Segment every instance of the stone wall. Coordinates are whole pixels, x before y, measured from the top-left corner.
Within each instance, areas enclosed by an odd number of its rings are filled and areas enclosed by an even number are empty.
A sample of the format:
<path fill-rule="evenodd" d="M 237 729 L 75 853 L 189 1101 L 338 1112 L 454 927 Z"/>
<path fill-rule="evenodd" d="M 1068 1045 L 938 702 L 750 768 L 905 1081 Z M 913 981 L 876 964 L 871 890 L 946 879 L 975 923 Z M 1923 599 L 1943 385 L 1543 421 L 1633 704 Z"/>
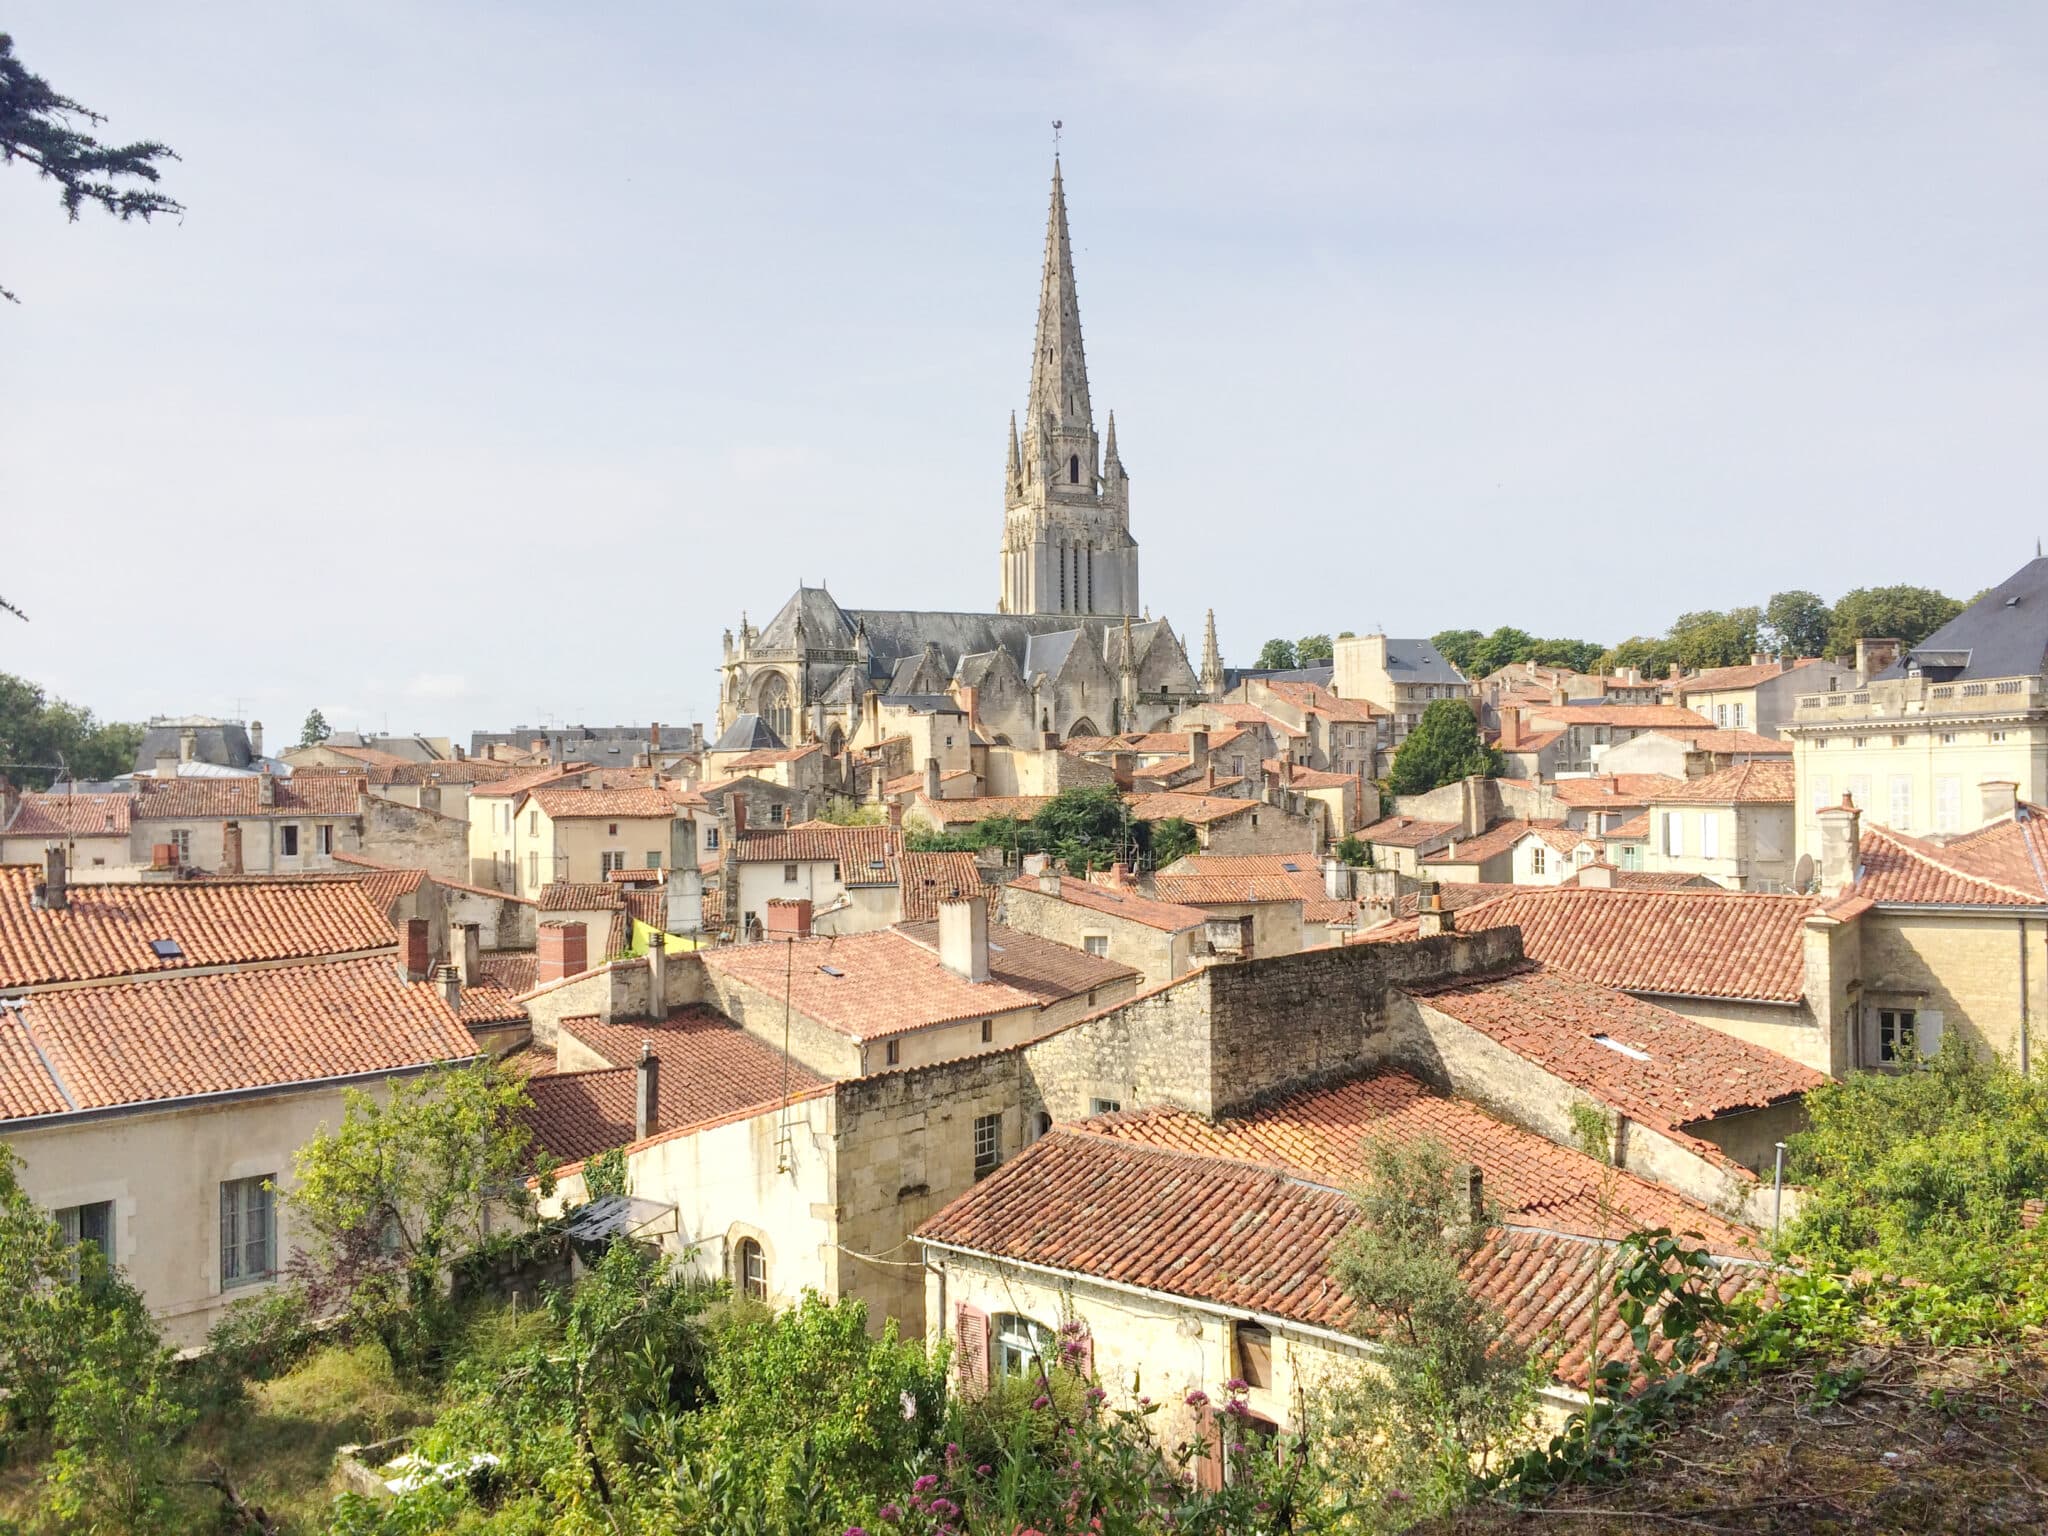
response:
<path fill-rule="evenodd" d="M 1862 916 L 1862 1029 L 1854 1047 L 1858 1066 L 1877 1063 L 1875 1010 L 1883 1006 L 1939 1012 L 1943 1031 L 1960 1035 L 1978 1054 L 2019 1055 L 2021 1014 L 2027 1016 L 2029 1062 L 2038 1064 L 2043 1054 L 2042 1033 L 2048 1023 L 2048 924 L 2001 913 L 1916 913 L 1878 909 Z"/>
<path fill-rule="evenodd" d="M 421 868 L 436 877 L 464 883 L 470 879 L 469 830 L 468 821 L 370 796 L 364 798 L 360 852 L 368 857 L 405 868 Z"/>
<path fill-rule="evenodd" d="M 1003 914 L 1000 920 L 1021 931 L 1081 950 L 1088 936 L 1101 935 L 1107 939 L 1106 957 L 1141 971 L 1141 987 L 1152 988 L 1177 978 L 1191 967 L 1193 947 L 1207 943 L 1201 926 L 1176 934 L 1116 914 L 1044 894 L 1032 886 L 1014 884 L 1002 888 Z"/>

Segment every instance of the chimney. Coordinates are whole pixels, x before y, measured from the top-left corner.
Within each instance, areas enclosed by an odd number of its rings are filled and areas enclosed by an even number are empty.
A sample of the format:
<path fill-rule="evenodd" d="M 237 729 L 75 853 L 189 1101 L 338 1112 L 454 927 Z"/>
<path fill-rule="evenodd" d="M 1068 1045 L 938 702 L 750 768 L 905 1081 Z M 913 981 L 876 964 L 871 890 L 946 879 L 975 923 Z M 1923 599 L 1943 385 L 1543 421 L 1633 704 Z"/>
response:
<path fill-rule="evenodd" d="M 1822 897 L 1835 897 L 1853 886 L 1857 877 L 1860 843 L 1860 812 L 1846 793 L 1840 805 L 1823 809 L 1818 815 L 1821 831 L 1820 881 Z"/>
<path fill-rule="evenodd" d="M 1045 873 L 1051 864 L 1047 855 L 1041 852 L 1022 854 L 1020 861 L 1020 872 L 1026 876 L 1035 877 Z"/>
<path fill-rule="evenodd" d="M 541 924 L 537 931 L 537 962 L 536 985 L 542 985 L 584 972 L 587 968 L 587 935 L 584 923 L 555 921 Z"/>
<path fill-rule="evenodd" d="M 668 1012 L 668 963 L 665 932 L 656 932 L 649 935 L 645 955 L 649 976 L 649 1016 L 656 1020 L 666 1019 Z"/>
<path fill-rule="evenodd" d="M 2018 801 L 2018 784 L 2013 781 L 1992 780 L 1980 783 L 1980 813 L 1982 823 L 1986 825 L 2015 815 Z"/>
<path fill-rule="evenodd" d="M 1467 1170 L 1466 1187 L 1468 1220 L 1476 1226 L 1483 1221 L 1485 1209 L 1483 1171 L 1476 1163 L 1469 1166 Z"/>
<path fill-rule="evenodd" d="M 1615 870 L 1612 866 L 1602 861 L 1596 861 L 1581 867 L 1577 877 L 1577 884 L 1583 888 L 1613 889 L 1615 885 Z"/>
<path fill-rule="evenodd" d="M 1418 937 L 1432 937 L 1451 934 L 1455 927 L 1453 914 L 1443 906 L 1439 888 L 1432 884 L 1423 891 L 1418 904 Z"/>
<path fill-rule="evenodd" d="M 66 852 L 62 845 L 47 848 L 45 855 L 45 878 L 42 885 L 40 906 L 46 910 L 64 910 L 68 904 Z"/>
<path fill-rule="evenodd" d="M 700 722 L 693 722 L 690 728 L 692 750 L 701 752 L 705 745 L 704 725 Z"/>
<path fill-rule="evenodd" d="M 1503 750 L 1511 751 L 1519 749 L 1521 740 L 1521 711 L 1519 706 L 1504 705 L 1499 709 L 1500 725 L 1498 745 Z"/>
<path fill-rule="evenodd" d="M 174 753 L 167 751 L 159 751 L 155 757 L 154 777 L 158 779 L 175 779 L 178 775 L 178 757 Z"/>
<path fill-rule="evenodd" d="M 186 728 L 180 731 L 179 744 L 179 757 L 181 762 L 193 762 L 196 757 L 196 729 Z"/>
<path fill-rule="evenodd" d="M 784 939 L 809 938 L 812 934 L 813 902 L 807 898 L 790 899 L 772 898 L 765 903 L 765 933 L 772 939 Z"/>
<path fill-rule="evenodd" d="M 1130 865 L 1122 860 L 1111 864 L 1109 885 L 1119 889 L 1128 888 L 1136 884 Z"/>
<path fill-rule="evenodd" d="M 4 773 L 0 773 L 0 828 L 7 826 L 18 812 L 20 800 L 20 791 L 8 778 Z"/>
<path fill-rule="evenodd" d="M 249 723 L 248 733 L 252 755 L 260 758 L 263 754 L 263 725 L 260 719 Z"/>
<path fill-rule="evenodd" d="M 1353 894 L 1354 877 L 1351 867 L 1334 856 L 1327 856 L 1324 861 L 1323 870 L 1326 897 L 1331 900 L 1350 900 Z"/>
<path fill-rule="evenodd" d="M 923 792 L 927 801 L 937 803 L 940 799 L 940 765 L 937 758 L 928 758 L 925 763 L 923 774 Z"/>
<path fill-rule="evenodd" d="M 1044 863 L 1036 874 L 1040 893 L 1057 899 L 1063 895 L 1063 885 L 1061 875 L 1057 868 Z M 1044 855 L 1035 855 L 1042 860 Z"/>
<path fill-rule="evenodd" d="M 1287 786 L 1292 784 L 1294 776 L 1294 764 L 1291 756 L 1284 756 L 1280 759 L 1279 780 L 1282 786 Z"/>
<path fill-rule="evenodd" d="M 888 825 L 901 827 L 903 819 L 904 809 L 900 801 L 891 800 L 887 807 Z"/>
<path fill-rule="evenodd" d="M 1752 652 L 1750 658 L 1750 666 L 1755 667 L 1763 666 L 1771 659 L 1762 652 Z"/>
<path fill-rule="evenodd" d="M 1559 684 L 1552 689 L 1552 705 L 1557 706 L 1565 706 L 1568 702 L 1568 696 L 1566 688 Z"/>
<path fill-rule="evenodd" d="M 980 897 L 947 897 L 939 903 L 939 959 L 945 968 L 973 983 L 987 982 L 989 978 L 989 952 L 986 902 Z"/>
<path fill-rule="evenodd" d="M 1209 731 L 1205 728 L 1193 728 L 1188 733 L 1188 756 L 1194 768 L 1199 771 L 1208 768 L 1209 742 Z"/>
<path fill-rule="evenodd" d="M 476 921 L 455 923 L 456 940 L 453 949 L 453 956 L 462 985 L 475 986 L 481 983 L 481 927 Z"/>
<path fill-rule="evenodd" d="M 1460 833 L 1465 836 L 1476 836 L 1485 830 L 1486 821 L 1482 799 L 1481 785 L 1483 781 L 1480 776 L 1474 775 L 1461 779 L 1460 814 Z"/>
<path fill-rule="evenodd" d="M 462 982 L 456 965 L 444 964 L 434 969 L 433 978 L 437 990 L 451 1011 L 459 1016 L 461 1001 Z"/>
<path fill-rule="evenodd" d="M 229 875 L 241 875 L 244 869 L 243 860 L 243 835 L 238 820 L 228 820 L 223 826 L 223 849 L 220 872 Z"/>
<path fill-rule="evenodd" d="M 530 752 L 536 755 L 547 756 L 547 742 L 542 738 L 533 738 L 530 743 Z"/>
<path fill-rule="evenodd" d="M 746 797 L 743 792 L 735 791 L 726 796 L 730 810 L 734 835 L 744 834 L 747 829 Z"/>
<path fill-rule="evenodd" d="M 646 1140 L 658 1127 L 659 1064 L 657 1056 L 652 1052 L 651 1041 L 643 1041 L 642 1055 L 637 1066 L 635 1105 L 635 1141 Z"/>
<path fill-rule="evenodd" d="M 257 797 L 259 806 L 267 808 L 275 807 L 275 777 L 270 773 L 266 764 L 257 777 Z"/>
<path fill-rule="evenodd" d="M 980 731 L 980 719 L 978 709 L 978 689 L 972 686 L 961 686 L 957 691 L 958 700 L 965 713 L 969 731 Z"/>

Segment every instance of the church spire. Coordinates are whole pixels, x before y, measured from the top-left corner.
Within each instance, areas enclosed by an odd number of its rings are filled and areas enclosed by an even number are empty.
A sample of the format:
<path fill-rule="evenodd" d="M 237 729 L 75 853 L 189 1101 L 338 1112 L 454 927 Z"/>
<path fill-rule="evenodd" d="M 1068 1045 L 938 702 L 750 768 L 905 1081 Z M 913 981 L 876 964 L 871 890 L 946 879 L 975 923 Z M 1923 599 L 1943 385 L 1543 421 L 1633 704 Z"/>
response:
<path fill-rule="evenodd" d="M 1092 434 L 1092 418 L 1060 164 L 1056 157 L 1051 191 L 1028 416 L 1034 422 L 1050 417 L 1058 433 Z"/>
<path fill-rule="evenodd" d="M 1116 478 L 1122 473 L 1116 445 L 1116 429 L 1114 411 L 1108 412 L 1103 454 L 1103 469 L 1105 478 Z"/>
<path fill-rule="evenodd" d="M 1008 450 L 1006 470 L 1008 483 L 1014 486 L 1021 482 L 1023 474 L 1022 461 L 1017 428 L 1016 414 L 1013 410 L 1010 416 Z"/>
<path fill-rule="evenodd" d="M 1200 679 L 1201 688 L 1213 698 L 1222 692 L 1222 667 L 1216 633 L 1214 612 L 1212 607 L 1206 612 Z"/>

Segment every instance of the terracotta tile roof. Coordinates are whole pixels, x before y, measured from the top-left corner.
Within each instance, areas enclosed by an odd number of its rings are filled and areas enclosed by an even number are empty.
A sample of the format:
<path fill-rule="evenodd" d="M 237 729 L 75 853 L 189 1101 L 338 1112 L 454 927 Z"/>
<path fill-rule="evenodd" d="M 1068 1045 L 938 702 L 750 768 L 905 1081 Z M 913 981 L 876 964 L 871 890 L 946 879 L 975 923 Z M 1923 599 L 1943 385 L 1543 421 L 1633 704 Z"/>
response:
<path fill-rule="evenodd" d="M 1782 664 L 1774 660 L 1760 665 L 1746 665 L 1706 669 L 1694 675 L 1679 679 L 1674 686 L 1674 692 L 1681 698 L 1693 693 L 1749 689 L 1771 681 L 1786 672 L 1795 671 L 1820 664 L 1820 658 L 1803 658 Z"/>
<path fill-rule="evenodd" d="M 408 874 L 423 878 L 427 872 L 368 857 L 356 852 L 336 850 L 332 857 L 337 865 L 356 866 L 366 870 Z M 492 888 L 466 884 L 441 876 L 435 876 L 432 883 L 444 888 L 466 892 L 504 902 L 534 906 L 533 898 L 519 896 Z"/>
<path fill-rule="evenodd" d="M 354 880 L 251 879 L 224 881 L 70 885 L 65 909 L 54 911 L 33 908 L 31 895 L 43 872 L 38 865 L 0 865 L 0 990 L 54 983 L 176 971 L 205 966 L 310 957 L 395 947 L 391 923 Z M 174 940 L 181 953 L 163 959 L 150 946 L 155 940 Z"/>
<path fill-rule="evenodd" d="M 580 771 L 571 767 L 551 764 L 524 771 L 516 771 L 511 775 L 486 783 L 478 784 L 471 789 L 471 798 L 515 798 L 533 789 L 568 779 Z"/>
<path fill-rule="evenodd" d="M 1212 796 L 1176 791 L 1164 791 L 1127 796 L 1134 820 L 1147 822 L 1177 818 L 1194 825 L 1205 825 L 1229 819 L 1259 809 L 1261 801 Z"/>
<path fill-rule="evenodd" d="M 260 805 L 261 776 L 179 778 L 167 780 L 137 779 L 138 794 L 131 813 L 135 820 L 148 821 L 279 816 L 354 816 L 360 814 L 366 789 L 361 775 L 310 775 L 302 785 L 294 778 L 272 776 L 273 805 Z"/>
<path fill-rule="evenodd" d="M 72 1109 L 106 1108 L 406 1069 L 473 1057 L 475 1044 L 430 984 L 403 982 L 390 956 L 53 990 L 33 995 L 17 1015 Z"/>
<path fill-rule="evenodd" d="M 30 793 L 22 795 L 14 820 L 5 827 L 5 834 L 14 837 L 64 837 L 127 836 L 130 830 L 131 797 L 126 794 L 52 794 Z"/>
<path fill-rule="evenodd" d="M 650 787 L 628 789 L 589 789 L 545 788 L 534 790 L 531 797 L 552 820 L 617 818 L 668 819 L 674 815 L 675 800 L 667 790 Z"/>
<path fill-rule="evenodd" d="M 1746 761 L 1700 777 L 1684 780 L 1680 785 L 1656 791 L 1657 801 L 1691 804 L 1744 804 L 1767 803 L 1792 804 L 1795 798 L 1795 778 L 1793 764 L 1789 760 Z"/>
<path fill-rule="evenodd" d="M 622 1021 L 606 1024 L 590 1016 L 562 1020 L 560 1028 L 613 1064 L 610 1069 L 540 1074 L 529 1079 L 528 1092 L 534 1106 L 527 1119 L 540 1145 L 559 1161 L 573 1162 L 634 1141 L 637 1070 L 643 1043 L 651 1044 L 658 1061 L 656 1118 L 650 1134 L 671 1133 L 774 1105 L 825 1085 L 825 1080 L 754 1038 L 712 1010 L 694 1006 L 672 1012 L 665 1021 Z"/>
<path fill-rule="evenodd" d="M 2022 801 L 2013 815 L 1999 819 L 1979 829 L 1950 839 L 1942 852 L 1957 866 L 1987 879 L 2027 891 L 2048 893 L 2048 810 Z"/>
<path fill-rule="evenodd" d="M 1053 796 L 1036 796 L 988 796 L 932 802 L 920 796 L 917 803 L 920 813 L 943 825 L 971 824 L 997 817 L 1004 817 L 1027 823 Z"/>
<path fill-rule="evenodd" d="M 812 743 L 804 745 L 777 749 L 758 749 L 723 762 L 720 771 L 729 777 L 746 769 L 769 767 L 782 763 L 798 761 L 823 751 L 822 743 Z"/>
<path fill-rule="evenodd" d="M 459 1015 L 465 1026 L 474 1027 L 526 1021 L 528 1014 L 517 1000 L 520 995 L 533 989 L 537 979 L 537 956 L 531 951 L 519 952 L 489 952 L 480 956 L 480 978 L 460 989 Z"/>
<path fill-rule="evenodd" d="M 1266 681 L 1263 685 L 1275 695 L 1310 713 L 1320 715 L 1335 723 L 1367 724 L 1385 715 L 1386 711 L 1365 700 L 1345 700 L 1320 685 L 1304 682 Z"/>
<path fill-rule="evenodd" d="M 1443 849 L 1423 857 L 1424 864 L 1448 863 L 1461 864 L 1479 862 L 1507 852 L 1529 834 L 1563 830 L 1562 822 L 1510 819 L 1494 823 L 1476 836 L 1457 839 Z M 1569 847 L 1583 839 L 1574 834 Z"/>
<path fill-rule="evenodd" d="M 1042 1006 L 1138 974 L 1130 967 L 996 924 L 989 925 L 991 980 L 973 984 L 941 965 L 937 953 L 936 922 L 836 938 L 799 941 L 793 947 L 780 941 L 705 950 L 704 964 L 779 1000 L 789 978 L 791 1006 L 815 1022 L 858 1040 L 867 1040 L 961 1019 Z"/>
<path fill-rule="evenodd" d="M 957 892 L 962 895 L 977 895 L 983 891 L 983 880 L 974 856 L 964 852 L 907 852 L 900 855 L 900 874 L 902 889 L 902 919 L 911 923 L 937 919 L 939 901 Z"/>
<path fill-rule="evenodd" d="M 1391 816 L 1369 824 L 1357 834 L 1364 841 L 1391 847 L 1413 848 L 1456 831 L 1460 823 L 1422 820 L 1403 816 Z"/>
<path fill-rule="evenodd" d="M 920 772 L 914 772 L 886 781 L 883 786 L 884 795 L 893 795 L 911 793 L 921 788 L 924 782 L 924 775 Z M 941 783 L 954 782 L 975 777 L 971 769 L 960 769 L 940 774 Z"/>
<path fill-rule="evenodd" d="M 1129 751 L 1141 756 L 1148 755 L 1186 758 L 1192 751 L 1191 732 L 1184 731 L 1130 733 L 1123 736 L 1071 738 L 1063 746 L 1063 750 L 1079 755 Z M 1213 752 L 1244 736 L 1242 727 L 1217 727 L 1209 731 L 1209 747 Z"/>
<path fill-rule="evenodd" d="M 416 893 L 425 877 L 424 870 L 370 870 L 354 876 L 365 898 L 388 917 L 393 916 L 393 909 L 401 898 Z"/>
<path fill-rule="evenodd" d="M 355 747 L 321 743 L 321 749 L 363 765 L 385 767 L 393 767 L 409 764 L 412 760 L 380 749 L 365 747 Z"/>
<path fill-rule="evenodd" d="M 612 884 L 660 884 L 666 881 L 667 870 L 657 867 L 627 868 L 616 868 L 604 873 L 606 882 Z"/>
<path fill-rule="evenodd" d="M 357 775 L 372 786 L 494 785 L 522 772 L 506 764 L 474 759 L 424 762 L 400 759 L 364 768 L 345 768 L 307 765 L 295 768 L 293 782 L 302 783 L 315 777 L 329 775 Z"/>
<path fill-rule="evenodd" d="M 1645 811 L 1600 834 L 1602 842 L 1622 842 L 1647 841 L 1649 837 L 1649 813 Z"/>
<path fill-rule="evenodd" d="M 1322 873 L 1322 861 L 1310 854 L 1256 855 L 1220 855 L 1195 853 L 1177 862 L 1174 872 L 1183 875 L 1280 878 L 1290 881 L 1303 901 L 1303 922 L 1355 927 L 1359 920 L 1358 902 L 1348 899 L 1330 899 Z"/>
<path fill-rule="evenodd" d="M 851 885 L 897 884 L 900 877 L 897 863 L 903 835 L 900 828 L 888 825 L 845 826 L 815 820 L 779 830 L 751 830 L 740 837 L 736 853 L 740 863 L 769 864 L 831 861 L 839 865 L 843 884 Z"/>
<path fill-rule="evenodd" d="M 600 910 L 613 911 L 623 909 L 624 893 L 617 887 L 609 883 L 553 881 L 543 886 L 538 896 L 538 909 L 543 912 Z"/>
<path fill-rule="evenodd" d="M 1286 875 L 1162 874 L 1155 876 L 1155 889 L 1159 897 L 1168 902 L 1196 906 L 1299 902 L 1322 899 L 1319 879 L 1315 896 L 1307 896 L 1294 877 Z"/>
<path fill-rule="evenodd" d="M 1506 971 L 1436 985 L 1402 987 L 1413 998 L 1454 1018 L 1641 1123 L 1670 1132 L 1714 1116 L 1772 1105 L 1826 1083 L 1826 1077 L 1781 1055 L 1633 997 L 1546 967 L 1526 964 Z"/>
<path fill-rule="evenodd" d="M 23 1012 L 10 1005 L 0 1005 L 0 1122 L 41 1115 L 64 1113 L 69 1107 L 43 1062 L 25 1027 Z"/>
<path fill-rule="evenodd" d="M 538 955 L 533 951 L 486 951 L 479 957 L 482 974 L 492 983 L 501 987 L 516 996 L 532 991 L 537 984 Z"/>
<path fill-rule="evenodd" d="M 1356 787 L 1359 781 L 1354 775 L 1314 769 L 1295 764 L 1283 786 L 1299 790 Z M 1261 765 L 1269 772 L 1280 773 L 1284 765 L 1281 759 L 1268 759 Z"/>
<path fill-rule="evenodd" d="M 1721 890 L 1726 888 L 1707 876 L 1680 872 L 1655 872 L 1614 869 L 1610 865 L 1612 887 L 1621 890 Z M 1588 883 L 1581 880 L 1581 873 L 1575 873 L 1560 883 L 1565 886 L 1575 886 Z"/>
<path fill-rule="evenodd" d="M 1711 729 L 1660 728 L 1649 734 L 1668 736 L 1682 741 L 1693 750 L 1754 756 L 1791 757 L 1793 744 L 1788 740 L 1769 738 L 1746 730 L 1717 728 Z"/>
<path fill-rule="evenodd" d="M 1629 992 L 1662 996 L 1697 996 L 1792 1004 L 1802 1000 L 1804 977 L 1803 922 L 1822 905 L 1816 897 L 1704 890 L 1640 891 L 1563 887 L 1518 889 L 1513 894 L 1469 908 L 1458 916 L 1458 927 L 1469 932 L 1508 925 L 1521 928 L 1526 956 L 1593 982 Z M 1414 923 L 1395 923 L 1361 934 L 1353 942 L 1391 942 L 1414 937 Z"/>
<path fill-rule="evenodd" d="M 2004 822 L 1975 835 L 1941 847 L 1882 827 L 1870 826 L 1860 837 L 1858 879 L 1847 895 L 1877 905 L 1908 906 L 2032 906 L 2048 904 L 2048 888 L 2026 854 L 2023 839 L 2037 829 L 2031 824 Z"/>
<path fill-rule="evenodd" d="M 1525 729 L 1520 732 L 1515 746 L 1507 747 L 1500 743 L 1497 732 L 1491 739 L 1501 750 L 1518 753 L 1539 751 L 1551 745 L 1564 736 L 1566 732 L 1561 728 L 1544 731 L 1533 731 Z"/>
<path fill-rule="evenodd" d="M 1682 785 L 1685 781 L 1672 775 L 1623 773 L 1558 779 L 1548 787 L 1560 801 L 1572 808 L 1610 808 L 1618 806 L 1643 806 L 1658 798 L 1661 791 Z"/>
<path fill-rule="evenodd" d="M 1210 701 L 1198 706 L 1204 711 L 1247 726 L 1263 726 L 1281 738 L 1290 740 L 1302 737 L 1307 733 L 1251 703 L 1224 701 Z"/>
<path fill-rule="evenodd" d="M 1060 878 L 1060 900 L 1169 933 L 1175 933 L 1206 926 L 1207 914 L 1188 906 L 1174 904 L 1171 900 L 1154 900 L 1134 891 L 1118 891 L 1063 874 Z M 1042 893 L 1039 877 L 1023 876 L 1011 882 L 1011 889 Z"/>
<path fill-rule="evenodd" d="M 1647 728 L 1667 726 L 1712 726 L 1713 722 L 1693 711 L 1676 705 L 1570 703 L 1560 705 L 1552 704 L 1532 706 L 1531 713 L 1542 721 L 1555 725 L 1605 725 L 1626 728 Z"/>
<path fill-rule="evenodd" d="M 522 1078 L 530 1078 L 549 1075 L 557 1069 L 557 1054 L 555 1050 L 528 1042 L 498 1059 L 498 1065 L 506 1071 Z"/>
<path fill-rule="evenodd" d="M 1510 894 L 1521 888 L 1509 883 L 1485 882 L 1462 882 L 1445 880 L 1436 882 L 1434 887 L 1443 909 L 1455 912 L 1499 896 Z M 1398 897 L 1393 906 L 1396 918 L 1413 918 L 1418 913 L 1422 892 L 1414 891 Z"/>

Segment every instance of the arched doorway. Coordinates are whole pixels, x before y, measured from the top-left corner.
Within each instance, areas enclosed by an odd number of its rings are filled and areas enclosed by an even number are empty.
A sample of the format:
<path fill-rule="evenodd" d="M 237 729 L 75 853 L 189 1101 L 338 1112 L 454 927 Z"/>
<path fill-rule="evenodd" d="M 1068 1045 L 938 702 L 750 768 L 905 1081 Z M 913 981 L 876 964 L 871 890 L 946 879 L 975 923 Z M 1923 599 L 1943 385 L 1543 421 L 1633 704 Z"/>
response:
<path fill-rule="evenodd" d="M 790 742 L 793 711 L 788 681 L 779 673 L 770 673 L 762 682 L 757 691 L 755 712 L 785 746 Z"/>

